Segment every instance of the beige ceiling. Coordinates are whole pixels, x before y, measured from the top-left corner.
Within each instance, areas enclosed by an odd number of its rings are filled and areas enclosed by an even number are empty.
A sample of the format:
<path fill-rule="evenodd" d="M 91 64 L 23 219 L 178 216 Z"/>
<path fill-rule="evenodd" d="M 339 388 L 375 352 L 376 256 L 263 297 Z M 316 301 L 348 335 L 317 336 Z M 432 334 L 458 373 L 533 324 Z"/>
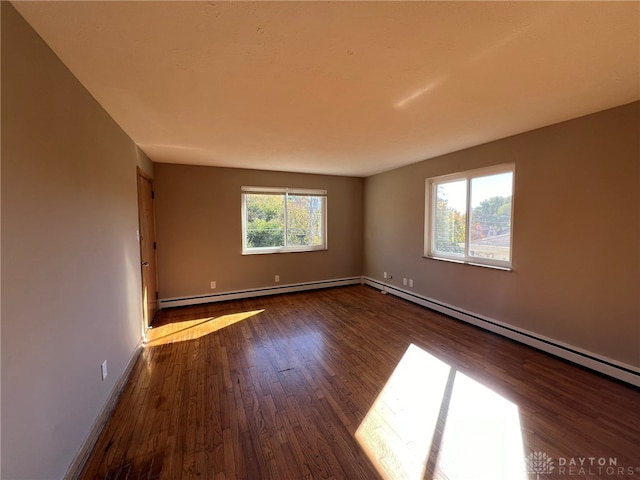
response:
<path fill-rule="evenodd" d="M 104 2 L 86 2 L 13 2 L 19 11 L 107 111 L 153 161 L 364 176 L 640 99 L 640 2 Z"/>

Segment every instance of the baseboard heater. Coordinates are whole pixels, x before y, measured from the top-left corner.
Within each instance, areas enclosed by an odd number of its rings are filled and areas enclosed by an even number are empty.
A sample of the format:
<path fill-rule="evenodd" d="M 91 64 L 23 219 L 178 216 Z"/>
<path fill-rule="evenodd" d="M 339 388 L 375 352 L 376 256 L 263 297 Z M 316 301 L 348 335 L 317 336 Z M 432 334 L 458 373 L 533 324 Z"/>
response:
<path fill-rule="evenodd" d="M 333 287 L 360 284 L 362 283 L 362 277 L 347 277 L 349 278 L 334 279 L 302 283 L 265 287 L 203 295 L 163 299 L 159 300 L 160 308 L 166 308 L 193 305 L 231 300 L 257 297 L 278 294 L 295 292 Z"/>
<path fill-rule="evenodd" d="M 517 327 L 438 301 L 368 277 L 363 277 L 363 283 L 391 294 L 452 317 L 533 347 L 598 372 L 638 387 L 640 387 L 640 369 L 614 360 Z"/>

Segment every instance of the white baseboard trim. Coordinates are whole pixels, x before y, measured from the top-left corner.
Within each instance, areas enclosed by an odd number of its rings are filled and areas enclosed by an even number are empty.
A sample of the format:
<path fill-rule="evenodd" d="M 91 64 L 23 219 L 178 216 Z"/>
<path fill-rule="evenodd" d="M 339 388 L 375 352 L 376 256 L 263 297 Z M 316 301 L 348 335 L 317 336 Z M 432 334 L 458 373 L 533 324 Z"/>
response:
<path fill-rule="evenodd" d="M 92 427 L 87 437 L 72 462 L 67 472 L 64 477 L 65 480 L 78 480 L 83 469 L 107 421 L 110 417 L 118 401 L 138 359 L 143 350 L 143 344 L 141 339 L 130 358 L 124 371 L 116 383 L 111 393 L 94 422 Z"/>
<path fill-rule="evenodd" d="M 538 349 L 635 386 L 640 387 L 640 369 L 631 365 L 626 364 L 530 331 L 504 323 L 421 295 L 368 277 L 363 277 L 363 283 L 412 302 L 490 331 Z"/>
<path fill-rule="evenodd" d="M 159 304 L 161 309 L 164 308 L 211 303 L 229 300 L 248 298 L 317 289 L 340 286 L 354 285 L 362 283 L 362 276 L 345 278 L 283 285 L 217 293 L 213 294 L 160 299 Z"/>

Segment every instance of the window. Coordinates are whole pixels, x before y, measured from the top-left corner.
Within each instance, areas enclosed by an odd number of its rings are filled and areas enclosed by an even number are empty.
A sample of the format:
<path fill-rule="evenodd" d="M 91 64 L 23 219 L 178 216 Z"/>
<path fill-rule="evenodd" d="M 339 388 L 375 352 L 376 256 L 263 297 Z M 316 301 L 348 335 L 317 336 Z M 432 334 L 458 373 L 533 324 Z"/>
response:
<path fill-rule="evenodd" d="M 242 210 L 243 254 L 293 252 L 327 249 L 326 232 L 326 216 L 327 194 L 326 190 L 297 189 L 292 188 L 248 187 L 242 187 Z"/>
<path fill-rule="evenodd" d="M 511 263 L 512 215 L 514 175 L 514 164 L 509 164 L 434 178 L 426 179 L 426 210 L 425 256 L 482 265 L 510 268 Z"/>

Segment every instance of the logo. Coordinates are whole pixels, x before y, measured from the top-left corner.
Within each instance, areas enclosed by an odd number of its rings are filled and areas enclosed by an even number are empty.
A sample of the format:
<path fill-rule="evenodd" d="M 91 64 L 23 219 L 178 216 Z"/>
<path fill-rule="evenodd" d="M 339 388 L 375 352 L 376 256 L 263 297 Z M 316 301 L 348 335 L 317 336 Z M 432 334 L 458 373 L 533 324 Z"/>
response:
<path fill-rule="evenodd" d="M 540 474 L 544 474 L 543 475 L 552 473 L 555 467 L 553 460 L 549 455 L 544 452 L 535 451 L 537 452 L 531 452 L 526 458 L 527 469 L 527 473 L 532 474 L 536 474 L 536 480 L 540 480 Z"/>
<path fill-rule="evenodd" d="M 540 480 L 541 476 L 554 474 L 554 478 L 559 478 L 565 476 L 573 478 L 577 476 L 584 476 L 590 478 L 597 477 L 595 478 L 634 476 L 640 474 L 640 467 L 635 467 L 627 465 L 619 465 L 617 457 L 593 456 L 559 457 L 555 459 L 550 456 L 546 453 L 541 451 L 535 451 L 528 454 L 526 458 L 527 475 L 536 474 L 536 480 Z"/>

